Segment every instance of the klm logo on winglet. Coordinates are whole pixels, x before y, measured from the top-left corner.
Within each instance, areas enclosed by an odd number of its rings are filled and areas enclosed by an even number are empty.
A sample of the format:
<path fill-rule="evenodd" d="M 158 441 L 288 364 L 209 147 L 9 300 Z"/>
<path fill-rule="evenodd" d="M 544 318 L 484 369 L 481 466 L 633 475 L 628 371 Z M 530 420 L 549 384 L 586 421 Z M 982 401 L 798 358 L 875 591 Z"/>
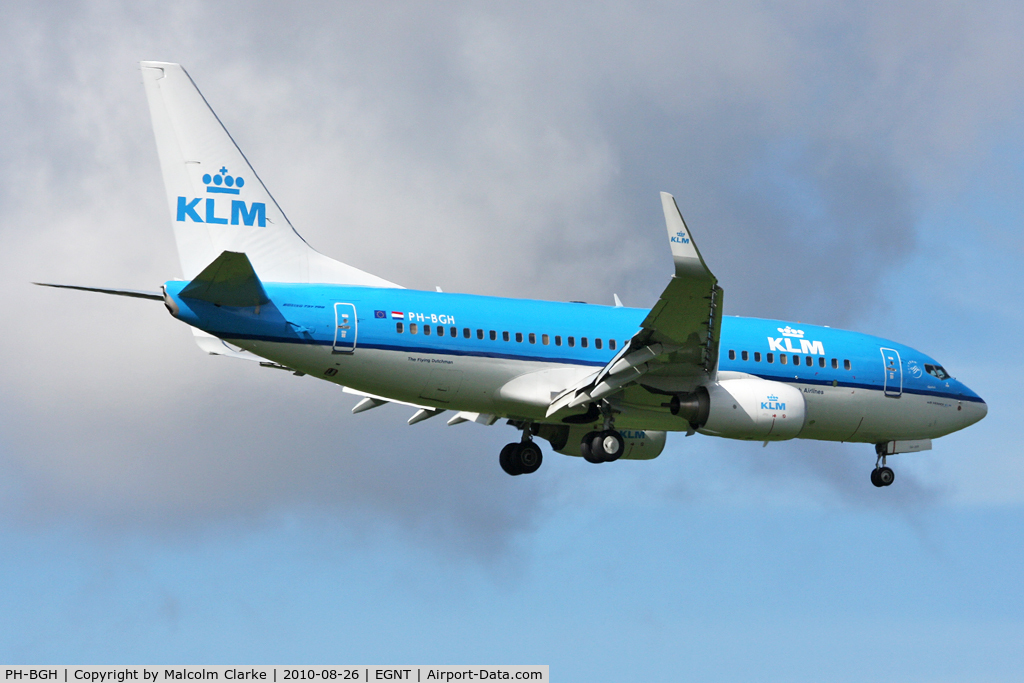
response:
<path fill-rule="evenodd" d="M 180 195 L 177 199 L 176 221 L 183 222 L 190 220 L 197 223 L 218 224 L 229 225 L 229 217 L 217 215 L 218 206 L 215 197 L 206 197 L 203 206 L 203 215 L 198 209 L 202 198 L 189 199 Z M 266 204 L 261 202 L 253 202 L 248 204 L 242 200 L 232 199 L 230 205 L 230 224 L 266 227 Z M 211 194 L 219 194 L 238 195 L 245 182 L 243 178 L 228 175 L 228 169 L 222 166 L 216 175 L 204 174 L 202 179 L 206 186 L 206 193 Z"/>
<path fill-rule="evenodd" d="M 677 231 L 676 235 L 671 237 L 670 240 L 672 243 L 689 244 L 690 240 L 684 231 Z"/>
<path fill-rule="evenodd" d="M 761 409 L 766 410 L 771 410 L 782 411 L 786 410 L 786 404 L 783 402 L 779 402 L 777 396 L 770 395 L 765 402 L 761 402 Z"/>

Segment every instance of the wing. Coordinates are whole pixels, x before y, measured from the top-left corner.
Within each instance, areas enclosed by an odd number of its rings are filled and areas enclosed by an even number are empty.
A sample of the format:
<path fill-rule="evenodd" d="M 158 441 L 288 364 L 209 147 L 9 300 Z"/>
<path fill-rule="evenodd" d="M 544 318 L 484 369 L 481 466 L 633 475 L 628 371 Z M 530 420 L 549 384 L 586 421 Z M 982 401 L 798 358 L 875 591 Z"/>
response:
<path fill-rule="evenodd" d="M 661 197 L 676 272 L 642 324 L 641 329 L 631 340 L 602 370 L 563 392 L 552 401 L 547 413 L 550 417 L 560 411 L 611 396 L 632 385 L 641 384 L 655 392 L 669 394 L 686 392 L 714 378 L 717 366 L 723 292 L 701 256 L 672 195 L 662 192 Z"/>

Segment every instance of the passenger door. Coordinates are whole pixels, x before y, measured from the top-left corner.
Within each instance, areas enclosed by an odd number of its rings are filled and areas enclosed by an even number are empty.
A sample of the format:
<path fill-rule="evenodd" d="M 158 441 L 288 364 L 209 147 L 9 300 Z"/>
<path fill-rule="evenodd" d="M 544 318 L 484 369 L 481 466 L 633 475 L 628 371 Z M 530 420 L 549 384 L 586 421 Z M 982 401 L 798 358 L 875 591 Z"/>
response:
<path fill-rule="evenodd" d="M 334 340 L 332 349 L 333 353 L 343 353 L 350 354 L 354 352 L 357 340 L 357 322 L 354 304 L 348 303 L 335 303 L 334 307 L 336 323 Z"/>
<path fill-rule="evenodd" d="M 886 396 L 899 398 L 902 393 L 902 366 L 899 354 L 897 350 L 882 347 L 880 350 L 883 358 L 884 372 L 883 389 Z"/>

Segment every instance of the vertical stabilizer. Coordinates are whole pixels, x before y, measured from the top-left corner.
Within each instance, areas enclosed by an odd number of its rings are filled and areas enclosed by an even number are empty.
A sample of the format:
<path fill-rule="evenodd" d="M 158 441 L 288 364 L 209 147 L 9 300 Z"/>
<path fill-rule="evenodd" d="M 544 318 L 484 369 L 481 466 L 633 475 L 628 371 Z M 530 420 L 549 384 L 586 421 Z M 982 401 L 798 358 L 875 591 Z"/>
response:
<path fill-rule="evenodd" d="M 296 232 L 184 69 L 178 63 L 142 62 L 141 66 L 178 250 L 184 277 L 191 280 L 225 251 L 245 254 L 262 281 L 348 284 L 384 287 L 399 286 L 378 277 L 329 258 L 312 249 Z"/>

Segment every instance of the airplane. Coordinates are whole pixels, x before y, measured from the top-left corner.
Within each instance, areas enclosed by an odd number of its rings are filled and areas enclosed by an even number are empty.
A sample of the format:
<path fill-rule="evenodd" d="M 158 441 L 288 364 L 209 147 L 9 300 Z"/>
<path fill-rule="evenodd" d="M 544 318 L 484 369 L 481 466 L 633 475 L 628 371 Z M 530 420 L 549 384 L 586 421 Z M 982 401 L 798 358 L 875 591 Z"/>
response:
<path fill-rule="evenodd" d="M 360 399 L 351 412 L 359 413 L 391 402 L 414 409 L 409 425 L 449 412 L 448 424 L 507 422 L 522 434 L 499 451 L 500 468 L 512 476 L 536 472 L 544 458 L 536 439 L 547 441 L 553 451 L 599 464 L 623 459 L 646 460 L 661 455 L 669 431 L 761 442 L 803 439 L 874 444 L 876 460 L 870 479 L 877 488 L 891 485 L 895 477 L 887 456 L 931 450 L 931 440 L 970 426 L 987 415 L 987 404 L 931 357 L 909 346 L 868 334 L 778 320 L 724 316 L 723 290 L 703 259 L 672 195 L 660 194 L 675 271 L 652 309 L 606 306 L 411 290 L 317 252 L 300 237 L 188 74 L 179 64 L 148 61 L 140 63 L 184 279 L 166 281 L 158 292 L 42 283 L 35 284 L 162 301 L 172 316 L 190 326 L 201 350 L 332 382 Z"/>

